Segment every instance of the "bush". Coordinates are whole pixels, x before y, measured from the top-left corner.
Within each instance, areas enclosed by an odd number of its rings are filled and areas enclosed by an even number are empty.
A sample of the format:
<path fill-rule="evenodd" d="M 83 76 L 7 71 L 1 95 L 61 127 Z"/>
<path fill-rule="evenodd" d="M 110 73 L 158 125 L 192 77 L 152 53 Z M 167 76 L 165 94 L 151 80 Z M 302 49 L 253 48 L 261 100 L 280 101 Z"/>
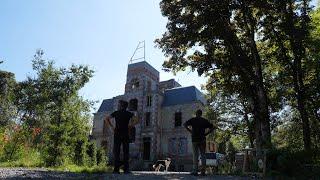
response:
<path fill-rule="evenodd" d="M 74 163 L 79 166 L 83 166 L 86 165 L 86 161 L 87 157 L 86 150 L 87 142 L 84 140 L 79 140 L 75 143 L 74 152 Z"/>
<path fill-rule="evenodd" d="M 3 167 L 39 167 L 43 166 L 43 163 L 41 157 L 40 152 L 35 149 L 31 148 L 25 148 L 27 149 L 22 149 L 19 154 L 19 158 L 18 158 L 14 160 L 8 160 L 0 163 L 0 166 Z"/>
<path fill-rule="evenodd" d="M 105 151 L 101 146 L 100 148 L 98 148 L 96 156 L 97 164 L 98 166 L 102 166 L 100 165 L 105 166 L 107 163 L 107 159 Z"/>
<path fill-rule="evenodd" d="M 320 177 L 320 165 L 319 161 L 320 157 L 319 150 L 316 150 L 308 152 L 302 150 L 300 151 L 292 151 L 286 149 L 282 149 L 278 150 L 273 150 L 267 153 L 267 166 L 269 173 L 274 174 L 279 174 L 291 177 L 305 177 L 303 178 L 319 176 Z"/>
<path fill-rule="evenodd" d="M 97 158 L 96 160 L 97 155 L 97 151 L 96 146 L 94 142 L 90 142 L 89 144 L 88 142 L 87 148 L 87 152 L 86 150 L 88 157 L 88 165 L 91 167 L 97 164 Z"/>

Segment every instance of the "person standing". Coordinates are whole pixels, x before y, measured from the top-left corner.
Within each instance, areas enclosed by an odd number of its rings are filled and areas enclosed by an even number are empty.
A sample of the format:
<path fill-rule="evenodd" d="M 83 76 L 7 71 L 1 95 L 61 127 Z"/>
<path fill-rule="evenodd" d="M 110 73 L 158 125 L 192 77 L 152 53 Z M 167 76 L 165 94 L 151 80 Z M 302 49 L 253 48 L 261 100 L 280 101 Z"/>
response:
<path fill-rule="evenodd" d="M 119 110 L 114 112 L 109 116 L 107 116 L 105 120 L 110 126 L 113 129 L 114 133 L 114 169 L 113 173 L 119 174 L 119 169 L 121 165 L 120 158 L 120 154 L 121 144 L 123 147 L 123 155 L 124 173 L 130 173 L 129 168 L 129 129 L 133 127 L 138 123 L 138 118 L 132 113 L 128 111 L 127 112 L 128 102 L 124 101 L 120 101 L 120 108 Z M 115 126 L 110 122 L 111 118 L 115 118 Z"/>
<path fill-rule="evenodd" d="M 206 136 L 211 133 L 214 129 L 213 125 L 206 119 L 202 117 L 202 111 L 197 109 L 196 113 L 196 117 L 190 119 L 184 123 L 184 127 L 191 133 L 192 137 L 193 160 L 193 170 L 190 174 L 197 176 L 198 174 L 198 162 L 199 152 L 200 150 L 202 168 L 201 169 L 201 175 L 205 175 L 206 159 L 205 155 L 206 143 Z M 208 130 L 207 132 L 205 131 Z"/>

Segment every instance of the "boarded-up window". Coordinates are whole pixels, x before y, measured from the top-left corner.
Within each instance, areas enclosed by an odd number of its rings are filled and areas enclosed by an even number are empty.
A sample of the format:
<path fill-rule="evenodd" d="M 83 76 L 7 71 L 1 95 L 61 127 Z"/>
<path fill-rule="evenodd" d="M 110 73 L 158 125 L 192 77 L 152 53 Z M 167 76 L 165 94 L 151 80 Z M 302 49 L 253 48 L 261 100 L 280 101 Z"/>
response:
<path fill-rule="evenodd" d="M 147 105 L 148 107 L 152 105 L 152 96 L 147 96 Z"/>

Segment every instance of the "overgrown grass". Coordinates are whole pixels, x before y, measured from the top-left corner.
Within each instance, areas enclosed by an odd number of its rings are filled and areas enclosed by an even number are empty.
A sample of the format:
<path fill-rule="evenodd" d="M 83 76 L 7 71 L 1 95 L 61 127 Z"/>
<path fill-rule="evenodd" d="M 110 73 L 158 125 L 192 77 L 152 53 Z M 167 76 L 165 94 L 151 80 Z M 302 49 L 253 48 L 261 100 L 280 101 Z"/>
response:
<path fill-rule="evenodd" d="M 0 162 L 0 167 L 25 167 L 29 168 L 34 167 L 41 167 L 44 165 L 41 159 L 40 153 L 38 151 L 31 149 L 27 151 L 20 151 L 18 156 L 21 157 L 14 160 L 9 160 Z"/>
<path fill-rule="evenodd" d="M 94 166 L 90 167 L 84 166 L 79 166 L 71 164 L 72 165 L 66 165 L 58 167 L 52 167 L 48 168 L 49 170 L 58 171 L 68 172 L 81 173 L 88 173 L 92 174 L 93 173 L 107 173 L 112 172 L 113 167 L 109 166 L 102 166 L 104 165 L 98 166 Z"/>
<path fill-rule="evenodd" d="M 73 173 L 87 173 L 91 174 L 96 173 L 103 173 L 112 172 L 113 167 L 106 165 L 100 164 L 102 165 L 96 165 L 91 167 L 87 166 L 80 166 L 73 164 L 69 161 L 67 159 L 67 161 L 66 165 L 61 166 L 57 167 L 45 167 L 43 160 L 40 153 L 34 149 L 29 148 L 27 149 L 22 150 L 24 151 L 19 151 L 17 156 L 20 157 L 13 160 L 8 160 L 4 161 L 2 157 L 2 163 L 0 160 L 0 167 L 12 167 L 37 168 L 45 168 L 52 171 L 75 172 Z"/>

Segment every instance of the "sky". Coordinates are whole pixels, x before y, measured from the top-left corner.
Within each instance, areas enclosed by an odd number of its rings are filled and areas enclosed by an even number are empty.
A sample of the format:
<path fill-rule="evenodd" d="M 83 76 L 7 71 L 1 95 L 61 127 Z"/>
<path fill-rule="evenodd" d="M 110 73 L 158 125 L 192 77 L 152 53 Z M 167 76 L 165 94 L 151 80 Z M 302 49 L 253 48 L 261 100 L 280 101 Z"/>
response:
<path fill-rule="evenodd" d="M 206 83 L 206 79 L 202 77 L 198 77 L 196 73 L 188 71 L 178 73 L 175 77 L 173 74 L 162 71 L 162 64 L 165 58 L 161 50 L 155 47 L 154 40 L 160 37 L 166 30 L 166 25 L 167 19 L 161 15 L 159 4 L 160 0 L 89 0 L 0 0 L 0 60 L 4 61 L 0 68 L 14 73 L 18 81 L 26 80 L 26 76 L 33 76 L 31 61 L 37 49 L 42 48 L 45 53 L 45 58 L 55 61 L 57 66 L 62 66 L 66 67 L 75 64 L 82 64 L 87 65 L 95 71 L 94 76 L 86 86 L 81 91 L 81 95 L 88 99 L 98 101 L 95 107 L 98 108 L 102 100 L 123 94 L 126 80 L 127 65 L 139 41 L 145 41 L 146 53 L 146 61 L 160 71 L 160 81 L 174 78 L 183 86 L 187 86 L 194 85 L 200 89 L 202 84 Z M 311 2 L 316 5 L 316 0 Z"/>

